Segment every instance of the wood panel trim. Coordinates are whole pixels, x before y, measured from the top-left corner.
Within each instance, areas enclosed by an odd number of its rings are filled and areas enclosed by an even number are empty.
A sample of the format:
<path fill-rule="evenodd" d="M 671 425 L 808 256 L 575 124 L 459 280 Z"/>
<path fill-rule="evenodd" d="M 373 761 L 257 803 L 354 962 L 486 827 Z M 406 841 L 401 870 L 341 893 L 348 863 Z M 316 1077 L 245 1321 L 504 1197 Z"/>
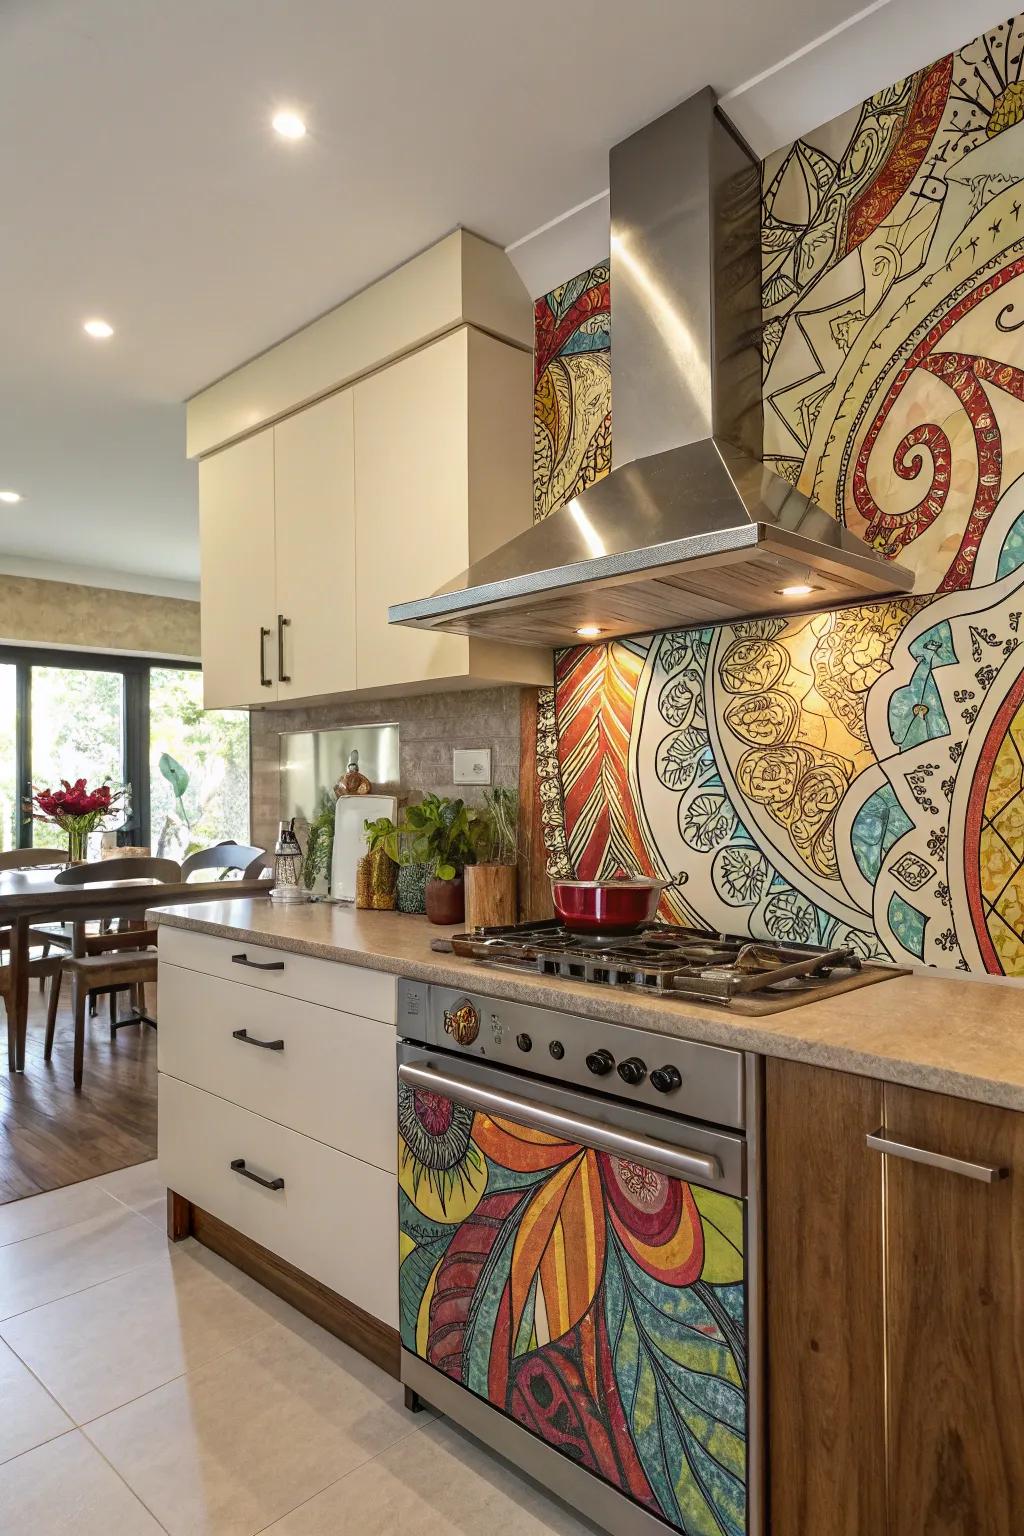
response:
<path fill-rule="evenodd" d="M 168 1235 L 173 1241 L 189 1235 L 237 1267 L 398 1380 L 399 1374 L 400 1336 L 396 1330 L 203 1209 L 168 1190 Z M 171 1229 L 172 1213 L 176 1230 Z"/>
<path fill-rule="evenodd" d="M 537 760 L 539 689 L 527 687 L 520 691 L 520 760 L 519 783 L 520 827 L 519 869 L 519 916 L 524 922 L 552 917 L 554 912 L 547 866 L 547 852 L 544 839 Z"/>
<path fill-rule="evenodd" d="M 768 1058 L 765 1073 L 765 1288 L 767 1323 L 769 1504 L 771 1536 L 884 1536 L 886 1529 L 886 1466 L 883 1307 L 882 1192 L 880 1159 L 866 1148 L 865 1136 L 882 1114 L 882 1085 L 870 1079 L 810 1065 Z"/>

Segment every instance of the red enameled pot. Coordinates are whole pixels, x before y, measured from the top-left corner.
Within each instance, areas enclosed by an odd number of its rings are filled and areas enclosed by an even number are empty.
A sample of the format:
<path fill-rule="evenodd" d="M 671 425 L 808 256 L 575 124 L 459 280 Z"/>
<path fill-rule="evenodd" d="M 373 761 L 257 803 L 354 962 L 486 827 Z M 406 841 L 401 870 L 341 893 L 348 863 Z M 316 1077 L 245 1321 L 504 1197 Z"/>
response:
<path fill-rule="evenodd" d="M 556 913 L 566 928 L 573 932 L 594 937 L 613 937 L 633 933 L 644 923 L 654 919 L 661 894 L 671 882 L 667 880 L 623 876 L 603 881 L 567 880 L 552 880 L 552 894 Z"/>

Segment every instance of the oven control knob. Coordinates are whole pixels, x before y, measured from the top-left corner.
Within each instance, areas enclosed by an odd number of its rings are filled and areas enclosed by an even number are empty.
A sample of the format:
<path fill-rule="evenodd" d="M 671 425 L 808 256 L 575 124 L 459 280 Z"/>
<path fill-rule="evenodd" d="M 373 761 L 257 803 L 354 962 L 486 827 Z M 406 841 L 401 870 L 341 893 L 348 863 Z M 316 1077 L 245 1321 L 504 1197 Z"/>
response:
<path fill-rule="evenodd" d="M 611 1072 L 615 1064 L 614 1058 L 610 1052 L 604 1049 L 600 1049 L 586 1056 L 586 1064 L 591 1073 L 598 1076 L 603 1076 Z"/>
<path fill-rule="evenodd" d="M 476 1041 L 480 1028 L 480 1019 L 478 1011 L 468 999 L 464 999 L 453 1008 L 444 1010 L 443 1022 L 445 1031 L 460 1045 L 467 1046 Z"/>
<path fill-rule="evenodd" d="M 617 1070 L 620 1078 L 630 1086 L 639 1086 L 643 1081 L 647 1072 L 646 1064 L 640 1058 L 630 1057 L 620 1063 Z"/>
<path fill-rule="evenodd" d="M 666 1066 L 652 1070 L 650 1077 L 651 1086 L 660 1093 L 666 1093 L 673 1092 L 681 1086 L 682 1078 L 678 1069 L 673 1065 Z"/>
<path fill-rule="evenodd" d="M 529 1052 L 532 1048 L 532 1039 L 530 1035 L 524 1031 L 516 1035 L 516 1043 L 519 1050 L 523 1052 Z"/>

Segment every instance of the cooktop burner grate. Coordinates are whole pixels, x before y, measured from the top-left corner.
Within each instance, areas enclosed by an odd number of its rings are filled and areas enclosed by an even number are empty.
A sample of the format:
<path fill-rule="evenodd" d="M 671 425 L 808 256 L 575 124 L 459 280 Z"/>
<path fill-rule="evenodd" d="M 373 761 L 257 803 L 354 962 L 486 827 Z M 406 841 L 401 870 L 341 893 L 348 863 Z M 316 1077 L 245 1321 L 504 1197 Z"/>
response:
<path fill-rule="evenodd" d="M 726 1003 L 741 994 L 770 995 L 799 1002 L 821 987 L 842 978 L 874 980 L 888 969 L 877 965 L 865 965 L 853 949 L 770 943 L 656 922 L 644 925 L 634 936 L 603 938 L 573 934 L 555 919 L 541 922 L 474 930 L 452 938 L 453 952 L 496 968 L 522 970 L 667 996 L 699 997 Z"/>

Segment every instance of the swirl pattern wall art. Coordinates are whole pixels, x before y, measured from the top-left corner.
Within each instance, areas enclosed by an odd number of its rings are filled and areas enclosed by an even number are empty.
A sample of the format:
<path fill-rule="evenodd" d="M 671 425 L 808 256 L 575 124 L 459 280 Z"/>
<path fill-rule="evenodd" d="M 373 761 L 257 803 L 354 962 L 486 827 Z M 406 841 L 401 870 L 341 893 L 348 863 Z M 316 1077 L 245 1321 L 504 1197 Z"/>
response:
<path fill-rule="evenodd" d="M 400 1310 L 402 1345 L 640 1504 L 694 1536 L 741 1536 L 746 1529 L 746 1342 L 743 1202 L 503 1118 L 489 1118 L 445 1097 L 399 1085 Z"/>
<path fill-rule="evenodd" d="M 666 917 L 770 938 L 851 943 L 864 954 L 964 970 L 1024 975 L 1024 306 L 1024 19 L 1015 17 L 769 158 L 763 168 L 764 453 L 769 463 L 872 545 L 916 570 L 915 596 L 841 611 L 656 635 L 559 654 L 554 692 L 543 700 L 539 765 L 551 867 L 590 876 L 624 865 L 686 877 L 662 908 Z M 555 505 L 545 489 L 537 515 Z"/>

